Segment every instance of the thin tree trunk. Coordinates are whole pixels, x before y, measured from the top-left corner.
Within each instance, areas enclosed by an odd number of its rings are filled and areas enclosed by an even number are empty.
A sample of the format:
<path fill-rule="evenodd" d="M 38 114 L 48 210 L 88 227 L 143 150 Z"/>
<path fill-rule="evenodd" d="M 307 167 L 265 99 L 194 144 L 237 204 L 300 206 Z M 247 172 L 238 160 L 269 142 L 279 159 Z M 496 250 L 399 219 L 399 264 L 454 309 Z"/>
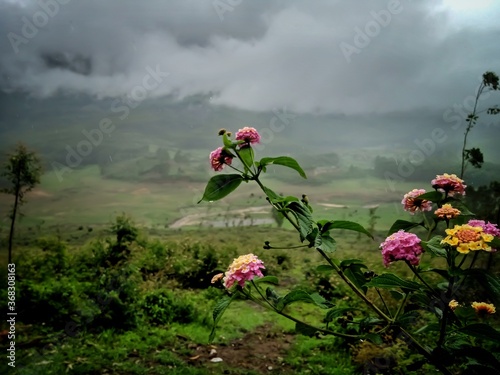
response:
<path fill-rule="evenodd" d="M 8 254 L 8 264 L 12 263 L 12 248 L 14 233 L 15 221 L 17 212 L 17 208 L 19 203 L 19 199 L 20 187 L 17 187 L 15 193 L 15 200 L 13 209 L 12 213 L 10 231 L 9 235 Z"/>

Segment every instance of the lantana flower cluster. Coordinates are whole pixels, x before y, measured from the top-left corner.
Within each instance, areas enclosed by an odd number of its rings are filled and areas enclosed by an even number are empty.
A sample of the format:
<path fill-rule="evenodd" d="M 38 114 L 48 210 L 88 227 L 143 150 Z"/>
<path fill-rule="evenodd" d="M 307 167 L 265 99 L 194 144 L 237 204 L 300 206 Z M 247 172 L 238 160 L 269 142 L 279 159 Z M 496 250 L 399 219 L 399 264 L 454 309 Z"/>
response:
<path fill-rule="evenodd" d="M 256 276 L 261 277 L 263 276 L 261 269 L 265 269 L 264 263 L 254 254 L 250 253 L 250 254 L 243 255 L 233 260 L 233 261 L 224 275 L 222 273 L 214 276 L 212 280 L 212 284 L 221 279 L 222 279 L 224 286 L 228 289 L 232 287 L 236 283 L 244 288 L 245 282 L 253 280 Z"/>
<path fill-rule="evenodd" d="M 215 150 L 211 152 L 209 158 L 212 169 L 217 172 L 222 170 L 225 165 L 231 165 L 232 161 L 235 156 L 227 147 L 220 147 Z M 252 144 L 259 143 L 261 138 L 260 134 L 259 134 L 255 128 L 251 127 L 246 127 L 239 129 L 235 136 L 235 140 L 240 141 L 238 146 L 240 149 L 248 147 Z M 231 134 L 227 132 L 224 128 L 219 131 L 219 135 L 225 135 L 229 137 Z"/>
<path fill-rule="evenodd" d="M 493 248 L 488 244 L 493 240 L 494 236 L 490 234 L 485 233 L 482 227 L 478 226 L 472 226 L 469 224 L 465 224 L 461 225 L 455 225 L 454 228 L 448 229 L 445 230 L 447 235 L 441 242 L 441 244 L 447 244 L 455 248 L 459 252 L 463 254 L 467 254 L 471 251 L 483 250 L 491 252 Z"/>
<path fill-rule="evenodd" d="M 419 211 L 423 212 L 424 211 L 432 211 L 432 202 L 424 199 L 420 199 L 417 197 L 427 192 L 425 189 L 414 189 L 403 196 L 403 200 L 400 202 L 404 205 L 404 210 L 408 211 L 412 215 Z"/>
<path fill-rule="evenodd" d="M 432 187 L 440 191 L 445 193 L 450 196 L 461 195 L 465 195 L 465 189 L 467 186 L 465 185 L 463 180 L 458 177 L 454 174 L 448 174 L 446 173 L 442 175 L 437 175 L 436 178 L 431 181 Z"/>
<path fill-rule="evenodd" d="M 422 254 L 423 250 L 420 244 L 421 240 L 418 236 L 412 233 L 406 232 L 404 230 L 400 230 L 387 238 L 380 246 L 383 257 L 384 266 L 388 267 L 390 263 L 399 260 L 403 260 L 407 261 L 412 265 L 418 265 L 420 261 L 420 255 Z"/>

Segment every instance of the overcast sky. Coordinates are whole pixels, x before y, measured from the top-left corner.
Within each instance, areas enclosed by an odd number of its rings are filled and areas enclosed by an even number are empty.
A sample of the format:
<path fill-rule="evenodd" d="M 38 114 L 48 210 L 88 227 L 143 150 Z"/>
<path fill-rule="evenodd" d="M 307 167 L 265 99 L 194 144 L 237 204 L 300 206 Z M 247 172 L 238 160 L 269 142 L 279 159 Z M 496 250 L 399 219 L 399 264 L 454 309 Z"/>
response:
<path fill-rule="evenodd" d="M 58 93 L 84 92 L 100 98 L 125 95 L 142 82 L 149 68 L 166 74 L 160 86 L 149 95 L 172 94 L 180 98 L 199 93 L 212 95 L 213 102 L 253 110 L 267 110 L 284 106 L 297 113 L 378 113 L 425 108 L 440 109 L 462 102 L 477 86 L 481 74 L 488 70 L 500 72 L 500 1 L 492 0 L 425 0 L 421 1 L 397 0 L 368 1 L 300 0 L 178 0 L 148 1 L 126 0 L 0 0 L 0 89 L 7 92 L 22 90 L 40 96 L 49 96 Z"/>

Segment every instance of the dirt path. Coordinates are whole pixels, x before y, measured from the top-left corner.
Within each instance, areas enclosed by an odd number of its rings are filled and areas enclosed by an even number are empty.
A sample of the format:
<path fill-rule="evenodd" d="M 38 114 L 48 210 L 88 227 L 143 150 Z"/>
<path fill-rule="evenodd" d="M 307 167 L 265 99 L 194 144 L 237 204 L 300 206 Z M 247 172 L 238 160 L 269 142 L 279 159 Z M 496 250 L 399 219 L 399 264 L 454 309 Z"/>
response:
<path fill-rule="evenodd" d="M 256 207 L 252 207 L 233 210 L 225 210 L 223 211 L 217 210 L 213 212 L 198 213 L 187 215 L 171 224 L 169 227 L 174 229 L 190 225 L 197 225 L 203 219 L 210 218 L 214 218 L 219 215 L 223 214 L 228 217 L 235 217 L 240 216 L 246 214 L 263 214 L 270 213 L 270 206 L 260 206 Z"/>
<path fill-rule="evenodd" d="M 293 341 L 294 336 L 290 334 L 276 333 L 272 332 L 272 327 L 270 323 L 257 327 L 254 331 L 247 333 L 243 338 L 233 341 L 227 345 L 209 345 L 196 347 L 191 357 L 184 359 L 192 365 L 216 369 L 218 366 L 221 370 L 220 374 L 229 372 L 224 372 L 225 369 L 251 370 L 261 374 L 269 373 L 271 370 L 273 374 L 287 374 L 291 373 L 291 367 L 284 363 L 284 359 Z M 222 362 L 211 362 L 215 358 L 221 358 Z"/>

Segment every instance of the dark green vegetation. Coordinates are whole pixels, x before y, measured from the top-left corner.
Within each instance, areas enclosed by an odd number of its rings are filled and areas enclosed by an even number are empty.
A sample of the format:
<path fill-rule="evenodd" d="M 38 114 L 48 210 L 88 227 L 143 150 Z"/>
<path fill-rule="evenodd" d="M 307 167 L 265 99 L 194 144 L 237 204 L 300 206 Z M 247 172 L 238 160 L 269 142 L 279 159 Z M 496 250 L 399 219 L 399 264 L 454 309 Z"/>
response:
<path fill-rule="evenodd" d="M 111 102 L 92 103 L 87 100 L 62 102 L 24 102 L 24 117 L 5 112 L 6 118 L 17 118 L 14 126 L 1 121 L 1 148 L 14 145 L 22 132 L 24 141 L 41 153 L 47 173 L 42 176 L 40 187 L 28 195 L 29 203 L 24 206 L 14 242 L 19 308 L 17 374 L 207 374 L 293 373 L 342 374 L 359 373 L 370 360 L 391 363 L 389 371 L 397 371 L 415 360 L 400 341 L 386 347 L 331 338 L 295 336 L 292 323 L 244 303 L 232 307 L 224 316 L 213 346 L 224 363 L 210 363 L 208 337 L 211 329 L 213 304 L 222 291 L 209 285 L 211 276 L 221 271 L 239 254 L 254 252 L 266 263 L 267 272 L 280 277 L 280 289 L 300 287 L 312 292 L 317 291 L 340 307 L 357 305 L 352 295 L 336 280 L 315 271 L 320 258 L 310 250 L 263 250 L 262 245 L 268 239 L 275 247 L 297 246 L 297 236 L 287 228 L 277 229 L 271 218 L 271 209 L 257 189 L 243 184 L 237 192 L 217 204 L 197 204 L 209 175 L 207 153 L 218 145 L 209 141 L 221 126 L 233 130 L 248 124 L 268 129 L 273 113 L 256 114 L 210 107 L 205 98 L 192 98 L 179 104 L 144 102 L 123 120 L 110 111 Z M 268 185 L 279 194 L 309 195 L 316 219 L 342 219 L 360 222 L 376 236 L 375 241 L 340 232 L 337 237 L 339 258 L 362 258 L 374 272 L 383 272 L 378 246 L 393 221 L 401 216 L 401 196 L 413 188 L 425 187 L 436 174 L 456 171 L 461 164 L 456 149 L 444 142 L 412 173 L 403 177 L 398 168 L 417 145 L 398 143 L 409 138 L 425 139 L 433 128 L 415 130 L 411 137 L 397 125 L 388 126 L 394 137 L 389 141 L 381 135 L 382 124 L 375 124 L 368 130 L 360 125 L 345 130 L 346 119 L 323 116 L 299 116 L 265 146 L 265 155 L 294 154 L 308 175 L 308 180 L 298 181 L 294 172 L 268 173 Z M 82 130 L 92 131 L 108 115 L 117 128 L 69 171 L 56 173 L 66 162 L 68 146 L 74 150 L 83 139 Z M 486 160 L 481 171 L 467 170 L 466 182 L 477 186 L 488 183 L 499 174 L 494 136 L 481 144 Z M 477 189 L 477 211 L 483 218 L 498 216 L 498 187 L 492 183 L 491 189 Z M 3 216 L 0 227 L 1 249 L 6 248 L 9 220 Z M 13 202 L 10 196 L 0 194 L 0 212 L 5 214 Z M 317 311 L 305 304 L 296 311 L 303 317 L 317 317 Z M 316 147 L 314 154 L 304 154 L 300 141 Z M 354 149 L 349 143 L 361 134 L 364 144 Z M 6 267 L 2 265 L 0 278 L 6 281 Z M 134 224 L 120 213 L 127 212 L 138 224 Z M 2 264 L 7 262 L 7 252 L 0 252 Z M 337 325 L 349 316 L 338 316 Z M 13 101 L 12 109 L 24 101 Z M 404 268 L 394 265 L 398 273 Z"/>

